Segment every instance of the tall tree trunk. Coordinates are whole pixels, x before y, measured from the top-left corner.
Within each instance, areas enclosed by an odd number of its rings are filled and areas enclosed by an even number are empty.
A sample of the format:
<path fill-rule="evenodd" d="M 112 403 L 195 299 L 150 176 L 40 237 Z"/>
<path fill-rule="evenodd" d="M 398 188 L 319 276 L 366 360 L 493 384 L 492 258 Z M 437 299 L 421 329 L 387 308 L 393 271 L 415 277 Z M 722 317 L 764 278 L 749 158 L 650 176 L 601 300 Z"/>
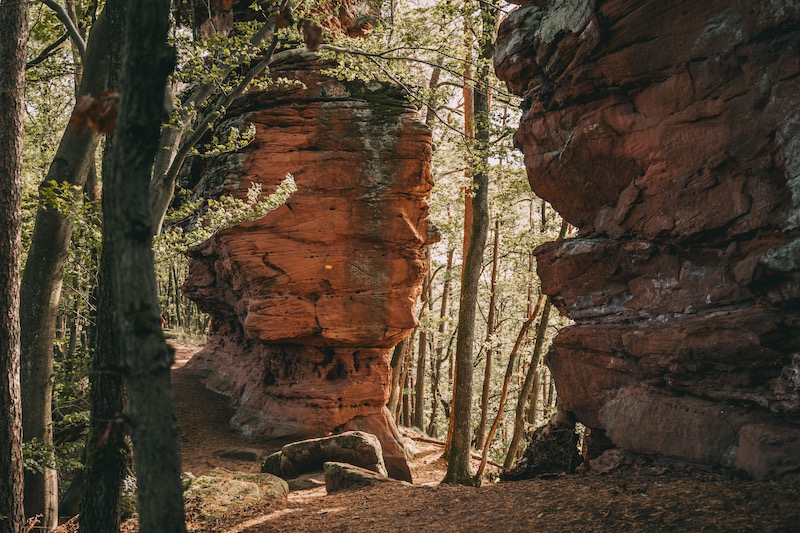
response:
<path fill-rule="evenodd" d="M 468 147 L 474 141 L 474 117 L 475 113 L 473 75 L 473 60 L 472 51 L 473 41 L 471 31 L 465 19 L 465 64 L 463 76 L 462 92 L 464 120 L 464 137 Z M 475 224 L 473 213 L 473 195 L 476 178 L 473 169 L 467 168 L 465 172 L 465 181 L 472 181 L 473 183 L 463 188 L 464 203 L 464 223 L 462 249 L 462 276 L 461 297 L 463 300 L 463 278 L 472 237 L 473 228 Z M 451 405 L 455 407 L 458 373 L 458 347 L 454 356 L 452 351 L 449 360 L 448 375 L 452 383 Z M 452 440 L 456 422 L 454 418 L 457 411 L 454 407 L 448 421 L 448 428 L 443 455 L 449 459 L 452 451 Z M 469 391 L 471 400 L 471 383 L 472 377 L 470 372 L 469 382 Z M 470 5 L 470 0 L 465 0 L 466 5 Z M 470 328 L 469 337 L 473 333 Z M 467 475 L 469 469 L 467 465 Z"/>
<path fill-rule="evenodd" d="M 90 385 L 90 422 L 85 451 L 84 484 L 80 510 L 80 532 L 98 532 L 116 533 L 120 529 L 121 492 L 129 456 L 122 423 L 126 400 L 124 381 L 121 370 L 123 363 L 119 340 L 116 334 L 111 264 L 113 242 L 104 230 L 99 266 L 99 277 L 96 291 L 97 307 L 95 322 L 95 346 L 89 375 Z M 107 49 L 112 62 L 108 85 L 116 90 L 119 86 L 119 76 L 122 60 L 122 50 L 126 16 L 126 0 L 107 0 L 105 9 L 102 15 L 119 38 L 110 40 Z M 110 175 L 115 139 L 110 135 L 106 140 L 105 152 L 103 160 L 103 175 Z M 103 215 L 111 208 L 108 204 L 109 194 L 103 194 Z"/>
<path fill-rule="evenodd" d="M 185 532 L 177 420 L 170 386 L 170 369 L 175 353 L 167 344 L 161 329 L 152 244 L 154 225 L 149 190 L 151 171 L 159 143 L 159 133 L 166 116 L 164 101 L 167 78 L 174 66 L 175 52 L 167 43 L 170 12 L 170 0 L 129 0 L 122 72 L 119 120 L 112 153 L 111 168 L 104 188 L 106 212 L 104 230 L 113 245 L 110 255 L 110 269 L 116 316 L 117 337 L 124 364 L 129 397 L 128 419 L 130 423 L 138 485 L 138 507 L 141 532 Z"/>
<path fill-rule="evenodd" d="M 547 399 L 547 407 L 552 409 L 556 407 L 557 396 L 555 387 L 555 383 L 552 374 L 549 374 L 548 396 Z"/>
<path fill-rule="evenodd" d="M 483 449 L 488 415 L 488 407 L 491 382 L 493 350 L 492 345 L 492 339 L 495 329 L 496 299 L 496 290 L 498 270 L 499 238 L 500 223 L 498 218 L 495 222 L 490 291 L 490 299 L 487 320 L 486 336 L 485 340 L 486 350 L 486 359 L 484 371 L 484 376 L 481 400 L 481 415 L 479 425 L 476 434 L 476 448 Z"/>
<path fill-rule="evenodd" d="M 98 309 L 96 317 L 96 340 L 95 351 L 90 370 L 90 397 L 91 413 L 90 426 L 86 447 L 86 462 L 84 470 L 84 487 L 80 513 L 80 531 L 85 533 L 118 532 L 120 527 L 120 507 L 122 484 L 125 477 L 129 453 L 125 438 L 123 416 L 126 404 L 125 388 L 121 371 L 122 364 L 119 344 L 114 324 L 115 319 L 110 267 L 111 242 L 104 242 L 101 254 L 98 288 Z"/>
<path fill-rule="evenodd" d="M 42 202 L 37 211 L 30 247 L 20 287 L 21 367 L 24 441 L 38 439 L 48 446 L 52 445 L 52 418 L 51 414 L 53 363 L 53 345 L 55 334 L 55 325 L 68 248 L 73 226 L 71 215 Z M 54 159 L 39 189 L 44 199 L 52 188 L 51 182 L 73 186 L 74 194 L 73 203 L 79 206 L 83 187 L 94 160 L 94 155 L 100 136 L 88 129 L 80 133 L 68 126 L 63 135 Z M 110 58 L 108 52 L 109 40 L 115 37 L 101 16 L 92 28 L 84 60 L 84 70 L 79 95 L 98 94 L 107 88 Z M 57 522 L 57 478 L 54 468 L 46 467 L 42 473 L 25 472 L 25 508 L 27 516 L 42 515 L 41 526 L 53 529 Z"/>
<path fill-rule="evenodd" d="M 21 241 L 21 201 L 23 184 L 22 165 L 24 98 L 24 84 L 28 28 L 28 3 L 14 0 L 0 0 L 0 105 L 0 335 L 0 533 L 18 533 L 26 530 L 23 507 L 22 415 L 20 393 L 20 365 L 19 276 Z"/>
<path fill-rule="evenodd" d="M 527 333 L 539 310 L 543 297 L 540 296 L 535 307 L 526 319 L 520 329 L 510 355 L 502 386 L 500 402 L 498 407 L 498 411 L 482 450 L 481 463 L 475 476 L 479 477 L 482 475 L 486 464 L 491 443 L 503 416 L 508 394 L 508 390 L 514 371 L 514 361 Z"/>
<path fill-rule="evenodd" d="M 412 395 L 412 387 L 410 367 L 410 359 L 407 364 L 407 370 L 404 374 L 404 381 L 405 383 L 403 395 L 402 414 L 402 425 L 407 427 L 411 426 L 411 412 L 413 408 L 411 403 Z"/>
<path fill-rule="evenodd" d="M 543 310 L 541 319 L 536 329 L 536 339 L 532 359 L 519 393 L 516 408 L 514 429 L 509 447 L 504 464 L 504 468 L 510 468 L 516 455 L 521 440 L 524 432 L 525 410 L 531 390 L 536 372 L 540 362 L 546 329 L 548 324 L 549 316 L 552 304 L 548 297 Z"/>
<path fill-rule="evenodd" d="M 464 33 L 465 41 L 465 63 L 463 77 L 462 92 L 464 120 L 464 138 L 468 148 L 474 145 L 475 101 L 473 74 L 473 57 L 472 53 L 473 41 L 472 32 L 469 26 L 469 22 L 465 19 Z M 463 298 L 463 272 L 466 268 L 467 259 L 472 239 L 472 232 L 475 225 L 473 200 L 476 183 L 475 169 L 468 166 L 465 172 L 465 180 L 472 183 L 463 187 L 464 205 L 464 220 L 462 250 L 462 289 L 461 298 Z M 448 425 L 448 431 L 445 441 L 444 456 L 449 458 L 452 448 L 452 442 L 455 420 L 451 415 Z M 457 360 L 458 347 L 456 353 L 456 361 L 450 360 L 449 369 L 449 376 L 452 380 L 453 404 L 455 403 L 456 382 L 458 375 L 456 368 L 459 364 Z M 471 0 L 465 0 L 465 4 L 468 8 Z M 472 378 L 470 374 L 470 388 Z M 455 408 L 451 414 L 455 414 Z"/>
<path fill-rule="evenodd" d="M 441 377 L 441 367 L 445 358 L 444 354 L 444 341 L 445 323 L 447 315 L 448 302 L 451 282 L 454 248 L 447 251 L 447 258 L 442 293 L 438 330 L 438 334 L 436 340 L 435 365 L 431 385 L 431 419 L 429 424 L 427 433 L 431 436 L 435 438 L 438 434 L 436 423 L 436 419 L 438 408 L 437 392 Z"/>
<path fill-rule="evenodd" d="M 438 432 L 436 422 L 438 411 L 437 391 L 440 379 L 441 371 L 441 366 L 442 360 L 432 357 L 430 361 L 431 365 L 430 397 L 431 401 L 431 413 L 426 433 L 433 438 L 438 438 Z"/>
<path fill-rule="evenodd" d="M 409 422 L 407 413 L 408 387 L 408 378 L 410 371 L 411 361 L 413 357 L 414 336 L 414 332 L 411 333 L 405 346 L 400 383 L 400 397 L 401 401 L 394 419 L 401 421 L 402 425 L 408 426 Z"/>
<path fill-rule="evenodd" d="M 177 268 L 174 264 L 171 269 L 171 272 L 173 280 L 174 295 L 175 315 L 174 317 L 175 321 L 175 326 L 179 328 L 181 327 L 181 318 L 182 314 L 181 307 L 182 301 L 180 291 L 180 286 L 179 279 L 177 271 Z"/>
<path fill-rule="evenodd" d="M 529 397 L 529 403 L 526 418 L 526 422 L 529 424 L 535 424 L 537 419 L 538 407 L 538 398 L 541 387 L 541 373 L 538 369 L 534 371 L 533 383 Z"/>
<path fill-rule="evenodd" d="M 541 319 L 536 331 L 536 338 L 531 362 L 523 384 L 520 389 L 515 414 L 515 420 L 514 429 L 509 447 L 504 463 L 504 468 L 510 468 L 515 458 L 524 430 L 524 413 L 528 398 L 531 392 L 534 376 L 541 359 L 545 336 L 552 304 L 549 298 L 548 298 L 542 313 Z M 567 221 L 563 221 L 558 238 L 560 240 L 566 236 L 568 225 Z"/>
<path fill-rule="evenodd" d="M 428 339 L 427 332 L 423 323 L 421 322 L 419 328 L 418 354 L 416 371 L 414 413 L 413 425 L 421 431 L 425 431 L 424 420 L 425 371 L 428 345 Z M 421 320 L 429 310 L 431 278 L 430 265 L 430 248 L 426 252 L 427 271 L 423 285 L 422 291 L 421 308 Z"/>
<path fill-rule="evenodd" d="M 400 386 L 400 379 L 402 372 L 402 365 L 404 360 L 405 348 L 408 339 L 406 338 L 399 342 L 395 347 L 393 353 L 390 363 L 390 368 L 392 375 L 392 381 L 389 399 L 388 398 L 387 407 L 390 413 L 395 416 L 399 402 Z M 399 422 L 396 417 L 394 421 Z"/>
<path fill-rule="evenodd" d="M 528 284 L 527 301 L 528 313 L 530 313 L 530 309 L 532 305 L 534 287 L 535 271 L 535 257 L 533 253 L 533 249 L 528 250 Z M 533 391 L 530 398 L 530 404 L 527 417 L 528 422 L 532 424 L 536 422 L 537 402 L 536 392 L 538 391 L 539 377 L 538 371 L 534 376 Z M 535 229 L 535 218 L 536 198 L 532 193 L 529 209 L 529 229 L 532 234 Z"/>
<path fill-rule="evenodd" d="M 474 92 L 475 115 L 475 148 L 472 187 L 472 217 L 468 244 L 462 273 L 454 382 L 454 391 L 452 415 L 452 436 L 448 460 L 448 468 L 443 482 L 451 484 L 475 484 L 476 480 L 471 475 L 469 462 L 470 458 L 472 390 L 474 327 L 483 254 L 487 238 L 489 222 L 488 204 L 489 120 L 489 95 L 487 90 L 489 77 L 488 61 L 494 53 L 494 35 L 496 24 L 496 8 L 481 4 L 482 31 L 480 41 L 480 55 L 483 60 L 478 72 L 479 88 Z"/>
<path fill-rule="evenodd" d="M 420 330 L 418 344 L 418 352 L 416 364 L 416 377 L 414 385 L 414 407 L 413 426 L 417 428 L 421 431 L 425 431 L 424 418 L 424 411 L 425 375 L 428 343 L 427 334 L 424 327 L 420 326 Z"/>

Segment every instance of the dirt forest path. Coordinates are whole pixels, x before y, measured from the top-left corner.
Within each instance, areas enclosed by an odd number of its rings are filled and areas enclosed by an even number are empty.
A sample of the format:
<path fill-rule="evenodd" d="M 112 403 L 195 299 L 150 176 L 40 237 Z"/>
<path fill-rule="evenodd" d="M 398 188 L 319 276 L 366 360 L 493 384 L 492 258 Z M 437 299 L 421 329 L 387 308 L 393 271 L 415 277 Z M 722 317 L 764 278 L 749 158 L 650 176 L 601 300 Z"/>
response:
<path fill-rule="evenodd" d="M 589 474 L 485 485 L 479 488 L 439 485 L 446 467 L 438 444 L 419 440 L 408 443 L 417 451 L 411 464 L 415 487 L 386 484 L 326 495 L 321 473 L 304 476 L 303 490 L 293 490 L 284 504 L 246 504 L 211 524 L 190 513 L 188 519 L 190 531 L 229 532 L 410 532 L 645 531 L 800 531 L 800 482 L 762 483 L 727 478 L 714 474 L 649 464 L 604 475 Z M 259 472 L 260 459 L 280 445 L 249 443 L 227 427 L 232 411 L 227 397 L 209 391 L 184 364 L 199 348 L 177 345 L 173 384 L 179 420 L 184 470 L 200 476 L 217 467 L 244 472 Z"/>

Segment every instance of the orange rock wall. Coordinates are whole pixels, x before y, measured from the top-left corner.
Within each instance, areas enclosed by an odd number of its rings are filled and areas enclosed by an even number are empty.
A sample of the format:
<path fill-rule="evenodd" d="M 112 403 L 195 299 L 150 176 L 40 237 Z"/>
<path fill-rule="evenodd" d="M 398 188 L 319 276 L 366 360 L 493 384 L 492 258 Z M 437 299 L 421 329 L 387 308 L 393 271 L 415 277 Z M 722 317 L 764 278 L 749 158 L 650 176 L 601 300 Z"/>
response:
<path fill-rule="evenodd" d="M 232 194 L 244 195 L 252 183 L 260 183 L 268 193 L 290 172 L 299 188 L 284 205 L 260 219 L 224 229 L 192 252 L 190 274 L 183 291 L 213 318 L 206 348 L 196 358 L 195 366 L 208 372 L 210 386 L 234 398 L 239 406 L 231 425 L 253 438 L 307 438 L 357 428 L 379 435 L 388 467 L 393 476 L 411 479 L 393 421 L 384 406 L 389 392 L 388 351 L 415 326 L 414 307 L 425 274 L 424 246 L 437 237 L 427 224 L 427 198 L 432 184 L 430 171 L 431 137 L 429 129 L 417 120 L 416 111 L 390 87 L 378 84 L 343 83 L 321 74 L 326 65 L 310 53 L 290 58 L 272 67 L 271 77 L 298 80 L 304 85 L 280 86 L 243 96 L 228 113 L 227 124 L 255 124 L 256 138 L 246 149 L 214 159 L 204 168 L 197 190 L 206 195 Z"/>
<path fill-rule="evenodd" d="M 558 386 L 560 406 L 625 449 L 716 467 L 741 469 L 758 478 L 800 474 L 800 182 L 800 3 L 784 1 L 723 1 L 555 0 L 524 2 L 501 23 L 495 60 L 497 74 L 524 100 L 522 122 L 514 140 L 523 151 L 532 189 L 581 230 L 578 237 L 538 248 L 537 258 L 543 289 L 561 311 L 576 322 L 558 335 L 547 361 Z"/>

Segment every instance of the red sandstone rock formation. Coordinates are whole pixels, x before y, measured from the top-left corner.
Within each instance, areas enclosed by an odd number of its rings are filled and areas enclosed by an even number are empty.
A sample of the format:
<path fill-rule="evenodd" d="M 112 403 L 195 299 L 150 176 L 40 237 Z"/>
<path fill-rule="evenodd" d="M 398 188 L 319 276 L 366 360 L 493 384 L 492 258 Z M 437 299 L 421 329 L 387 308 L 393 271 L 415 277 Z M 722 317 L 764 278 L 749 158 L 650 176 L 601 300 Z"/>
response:
<path fill-rule="evenodd" d="M 800 474 L 800 134 L 800 3 L 788 1 L 697 2 L 556 0 L 525 2 L 502 22 L 495 59 L 497 73 L 515 93 L 524 96 L 524 114 L 515 141 L 523 149 L 531 187 L 581 231 L 577 238 L 542 246 L 536 253 L 544 290 L 575 324 L 559 333 L 547 360 L 558 385 L 560 406 L 590 427 L 604 430 L 616 445 L 635 452 L 661 455 L 711 466 L 739 468 L 758 478 Z"/>
<path fill-rule="evenodd" d="M 252 183 L 261 183 L 265 192 L 272 191 L 288 172 L 294 176 L 298 189 L 285 205 L 262 218 L 227 228 L 193 251 L 185 293 L 213 318 L 206 348 L 194 358 L 195 366 L 209 372 L 209 386 L 234 398 L 239 408 L 230 424 L 252 438 L 309 438 L 347 430 L 362 430 L 379 436 L 389 473 L 394 477 L 411 480 L 402 444 L 385 405 L 390 385 L 387 352 L 415 326 L 414 307 L 424 275 L 424 246 L 433 239 L 427 223 L 427 197 L 432 184 L 430 172 L 430 130 L 417 120 L 415 110 L 387 86 L 339 82 L 320 73 L 330 65 L 307 53 L 272 66 L 271 77 L 299 80 L 304 86 L 278 86 L 243 96 L 230 111 L 226 122 L 255 124 L 256 138 L 246 149 L 213 160 L 204 171 L 199 190 L 208 195 L 229 194 L 244 195 Z"/>

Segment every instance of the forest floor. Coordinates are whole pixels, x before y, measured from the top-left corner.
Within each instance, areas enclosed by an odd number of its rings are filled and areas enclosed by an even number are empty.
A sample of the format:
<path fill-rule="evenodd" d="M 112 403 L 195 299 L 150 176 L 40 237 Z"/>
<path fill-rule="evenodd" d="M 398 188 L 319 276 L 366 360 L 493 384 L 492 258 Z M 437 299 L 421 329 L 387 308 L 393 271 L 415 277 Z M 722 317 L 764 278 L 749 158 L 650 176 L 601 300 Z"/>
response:
<path fill-rule="evenodd" d="M 440 485 L 446 469 L 441 446 L 428 440 L 408 439 L 416 454 L 411 464 L 414 486 L 389 483 L 327 495 L 321 473 L 304 476 L 308 489 L 291 491 L 286 502 L 244 503 L 214 521 L 204 517 L 202 508 L 187 507 L 187 521 L 190 531 L 229 532 L 416 532 L 621 531 L 800 531 L 800 482 L 754 482 L 693 470 L 650 463 L 605 474 L 564 475 L 516 482 L 486 483 L 480 488 Z M 202 476 L 215 468 L 246 472 L 259 472 L 260 459 L 281 446 L 249 443 L 227 427 L 233 413 L 228 398 L 207 390 L 191 370 L 182 366 L 197 351 L 196 347 L 177 346 L 173 384 L 179 420 L 184 471 Z M 125 531 L 135 531 L 135 521 L 128 521 Z"/>

